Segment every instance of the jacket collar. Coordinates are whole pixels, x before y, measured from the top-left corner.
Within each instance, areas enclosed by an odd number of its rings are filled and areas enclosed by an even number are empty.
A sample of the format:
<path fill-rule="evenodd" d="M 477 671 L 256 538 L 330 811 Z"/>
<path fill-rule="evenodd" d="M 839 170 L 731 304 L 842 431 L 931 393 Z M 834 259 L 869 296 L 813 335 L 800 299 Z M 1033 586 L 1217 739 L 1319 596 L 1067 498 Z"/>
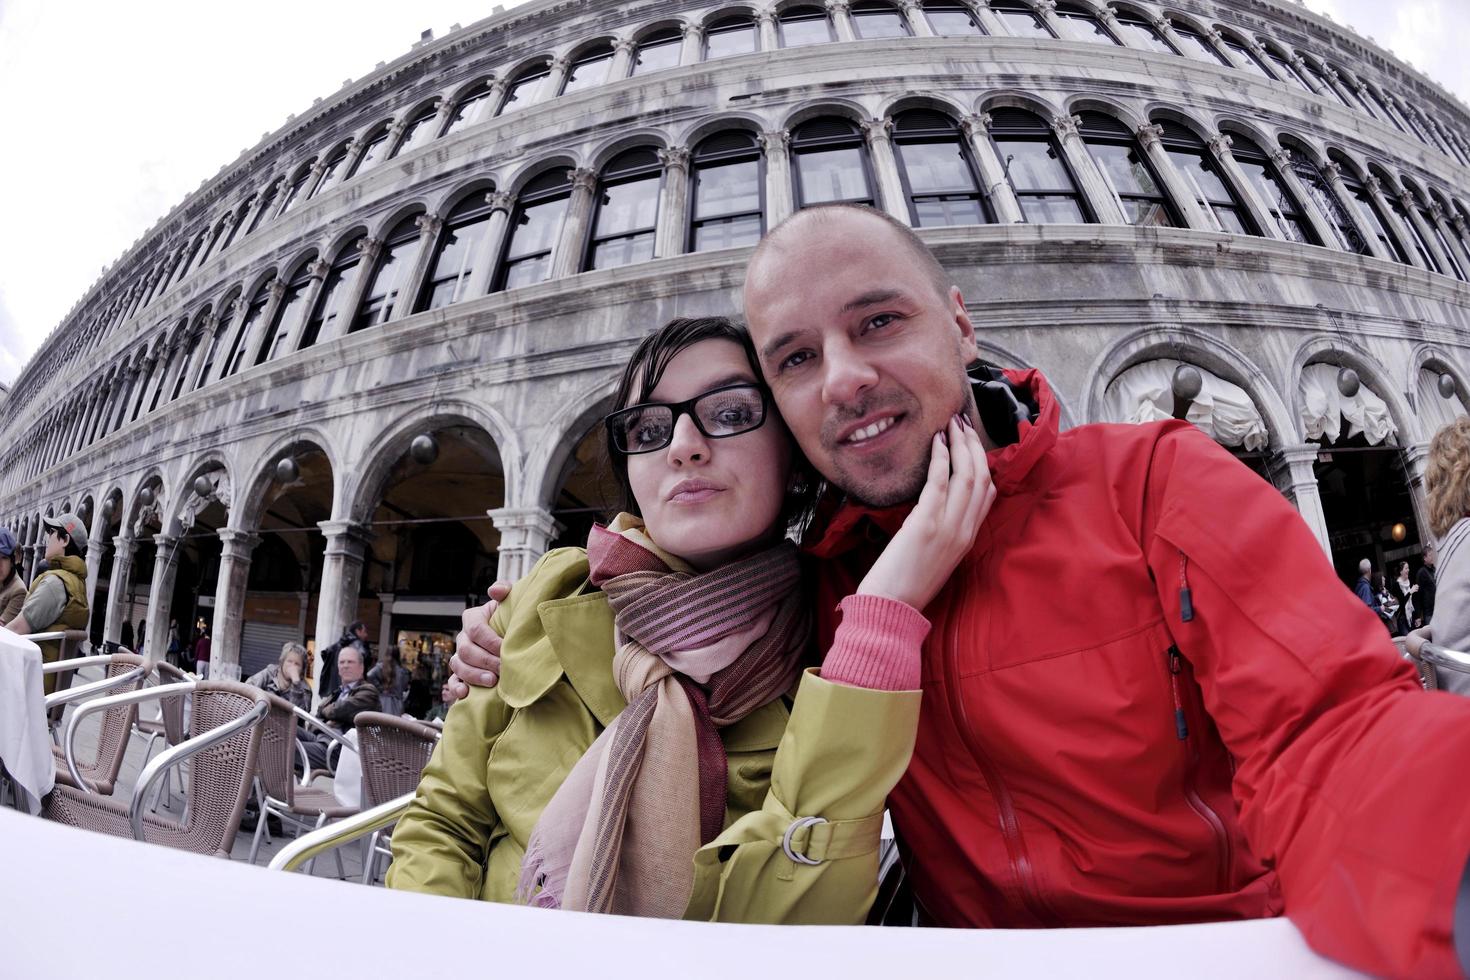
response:
<path fill-rule="evenodd" d="M 1027 392 L 1039 408 L 1034 422 L 1020 422 L 1018 441 L 986 454 L 991 475 L 1000 497 L 1017 494 L 1038 474 L 1039 465 L 1056 444 L 1059 430 L 1059 407 L 1048 383 L 1039 370 L 1005 370 L 1006 379 Z M 804 538 L 804 548 L 818 558 L 832 558 L 851 550 L 876 528 L 885 539 L 894 535 L 913 507 L 913 501 L 886 508 L 874 508 L 844 500 L 834 493 L 819 505 L 816 518 Z"/>

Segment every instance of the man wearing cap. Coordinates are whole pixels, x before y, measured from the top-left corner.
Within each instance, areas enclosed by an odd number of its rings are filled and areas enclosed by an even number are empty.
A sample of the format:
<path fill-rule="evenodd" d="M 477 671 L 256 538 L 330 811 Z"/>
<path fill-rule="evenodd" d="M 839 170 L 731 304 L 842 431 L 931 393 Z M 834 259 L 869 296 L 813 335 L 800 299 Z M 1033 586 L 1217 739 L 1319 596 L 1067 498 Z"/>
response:
<path fill-rule="evenodd" d="M 12 631 L 21 634 L 87 629 L 89 613 L 85 586 L 87 573 L 85 556 L 88 543 L 84 522 L 74 514 L 64 514 L 59 517 L 42 519 L 45 530 L 45 558 L 49 565 L 48 570 L 35 578 L 19 614 L 5 626 Z M 40 643 L 43 662 L 54 662 L 60 657 L 60 642 L 54 640 Z M 45 678 L 45 693 L 51 693 L 55 685 L 55 675 Z"/>
<path fill-rule="evenodd" d="M 20 565 L 16 558 L 19 545 L 13 533 L 8 528 L 0 527 L 0 626 L 7 624 L 19 614 L 26 597 L 26 586 L 20 574 Z"/>

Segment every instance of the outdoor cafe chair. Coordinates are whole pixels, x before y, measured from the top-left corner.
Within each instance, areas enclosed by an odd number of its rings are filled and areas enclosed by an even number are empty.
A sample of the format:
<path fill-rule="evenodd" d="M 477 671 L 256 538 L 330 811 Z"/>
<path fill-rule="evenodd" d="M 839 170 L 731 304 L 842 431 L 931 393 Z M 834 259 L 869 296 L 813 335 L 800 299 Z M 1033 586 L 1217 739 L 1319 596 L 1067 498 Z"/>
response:
<path fill-rule="evenodd" d="M 227 681 L 189 681 L 102 697 L 77 707 L 66 727 L 63 746 L 70 757 L 79 724 L 87 715 L 124 705 L 135 709 L 139 702 L 185 696 L 191 698 L 190 738 L 158 755 L 143 769 L 127 803 L 69 786 L 58 786 L 46 799 L 42 813 L 48 819 L 70 826 L 208 855 L 229 857 L 252 782 L 260 741 L 261 723 L 268 711 L 265 693 L 242 683 Z M 143 812 L 153 785 L 173 767 L 188 759 L 189 772 L 185 787 L 186 805 L 180 819 Z"/>
<path fill-rule="evenodd" d="M 1421 676 L 1424 680 L 1426 689 L 1431 690 L 1449 688 L 1462 691 L 1470 688 L 1470 682 L 1465 675 L 1470 675 L 1470 654 L 1445 647 L 1426 641 L 1420 651 Z"/>
<path fill-rule="evenodd" d="M 94 756 L 90 761 L 80 761 L 73 755 L 69 757 L 63 745 L 52 746 L 57 767 L 56 778 L 58 784 L 111 796 L 121 769 L 137 712 L 137 702 L 120 702 L 109 702 L 102 719 Z M 154 668 L 141 657 L 127 653 L 116 653 L 57 661 L 43 666 L 43 673 L 67 674 L 87 666 L 103 666 L 105 670 L 102 680 L 59 690 L 45 698 L 47 712 L 58 712 L 69 704 L 78 704 L 97 695 L 135 691 L 143 685 Z"/>
<path fill-rule="evenodd" d="M 355 718 L 362 773 L 362 803 L 364 809 L 375 807 L 416 791 L 423 772 L 442 733 L 440 729 L 416 720 L 378 712 L 362 712 Z M 380 838 L 389 834 L 390 830 L 373 831 L 367 843 L 362 882 L 370 885 L 376 877 L 379 857 L 387 856 L 380 845 Z"/>
<path fill-rule="evenodd" d="M 185 713 L 185 696 L 181 695 L 159 698 L 160 717 L 156 719 L 135 718 L 133 730 L 145 739 L 144 764 L 149 760 L 156 744 L 161 743 L 166 748 L 180 744 L 187 737 Z M 185 683 L 195 678 L 178 667 L 165 661 L 155 662 L 159 686 Z M 179 770 L 171 767 L 160 788 L 160 794 L 167 794 L 171 807 L 173 796 L 172 784 L 175 778 L 183 779 Z M 157 809 L 158 801 L 156 797 L 152 808 Z"/>

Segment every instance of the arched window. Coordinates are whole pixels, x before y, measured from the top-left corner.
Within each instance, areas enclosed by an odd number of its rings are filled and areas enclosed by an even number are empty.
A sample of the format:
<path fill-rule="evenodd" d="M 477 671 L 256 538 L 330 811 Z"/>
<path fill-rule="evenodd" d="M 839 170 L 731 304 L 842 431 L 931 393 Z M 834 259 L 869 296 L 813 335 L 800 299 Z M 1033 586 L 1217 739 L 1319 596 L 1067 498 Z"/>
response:
<path fill-rule="evenodd" d="M 1124 11 L 1116 14 L 1116 24 L 1124 42 L 1131 42 L 1132 47 L 1164 54 L 1180 54 L 1149 20 L 1136 13 Z"/>
<path fill-rule="evenodd" d="M 1383 171 L 1375 169 L 1372 174 L 1380 183 L 1384 197 L 1390 209 L 1397 217 L 1407 233 L 1409 242 L 1417 252 L 1425 268 L 1435 272 L 1443 272 L 1430 250 L 1428 245 L 1411 218 L 1400 197 L 1401 191 L 1397 183 Z"/>
<path fill-rule="evenodd" d="M 460 131 L 478 122 L 488 115 L 490 99 L 492 90 L 489 81 L 481 81 L 464 94 L 456 106 L 445 127 L 441 136 L 447 136 Z"/>
<path fill-rule="evenodd" d="M 1096 112 L 1083 112 L 1081 116 L 1080 135 L 1130 224 L 1137 226 L 1173 227 L 1181 224 L 1157 177 L 1129 129 L 1112 117 Z"/>
<path fill-rule="evenodd" d="M 934 33 L 939 36 L 983 36 L 984 32 L 970 8 L 958 0 L 932 0 L 923 5 L 924 13 Z"/>
<path fill-rule="evenodd" d="M 1297 56 L 1301 61 L 1308 75 L 1317 83 L 1323 94 L 1335 100 L 1344 105 L 1350 105 L 1335 85 L 1330 82 L 1327 74 L 1312 61 L 1298 52 Z"/>
<path fill-rule="evenodd" d="M 722 18 L 712 23 L 705 33 L 704 52 L 704 60 L 713 60 L 724 57 L 759 52 L 759 35 L 755 24 L 750 17 L 740 15 Z"/>
<path fill-rule="evenodd" d="M 191 390 L 196 390 L 203 385 L 210 376 L 225 338 L 229 333 L 239 296 L 238 289 L 233 295 L 225 300 L 221 305 L 222 312 L 210 338 L 202 364 L 192 383 Z"/>
<path fill-rule="evenodd" d="M 853 123 L 837 117 L 822 117 L 805 123 L 794 130 L 791 142 L 794 169 L 796 205 L 798 209 L 814 204 L 834 202 L 874 204 L 867 150 L 863 136 Z"/>
<path fill-rule="evenodd" d="M 1353 99 L 1362 110 L 1374 119 L 1381 119 L 1378 109 L 1374 107 L 1365 87 L 1339 66 L 1333 65 L 1332 67 Z"/>
<path fill-rule="evenodd" d="M 1285 185 L 1272 162 L 1256 144 L 1242 136 L 1232 133 L 1232 153 L 1244 174 L 1254 185 L 1261 199 L 1273 216 L 1286 240 L 1304 244 L 1323 245 L 1302 213 L 1300 206 Z"/>
<path fill-rule="evenodd" d="M 990 133 L 1026 220 L 1031 223 L 1082 223 L 1090 220 L 1074 180 L 1063 158 L 1052 129 L 1035 114 L 1019 109 L 1003 108 L 991 112 Z"/>
<path fill-rule="evenodd" d="M 1377 91 L 1370 84 L 1360 82 L 1359 91 L 1366 94 L 1368 98 L 1377 109 L 1376 115 L 1381 119 L 1387 119 L 1394 127 L 1407 134 L 1408 130 L 1399 114 L 1392 105 Z"/>
<path fill-rule="evenodd" d="M 393 149 L 390 158 L 415 149 L 429 142 L 433 137 L 433 122 L 437 115 L 436 109 L 431 105 L 422 109 L 410 118 L 406 125 L 399 145 Z"/>
<path fill-rule="evenodd" d="M 344 144 L 329 156 L 323 170 L 321 178 L 312 189 L 309 196 L 313 198 L 327 191 L 342 178 L 350 148 Z"/>
<path fill-rule="evenodd" d="M 1196 199 L 1219 231 L 1256 236 L 1261 235 L 1235 188 L 1227 181 L 1222 168 L 1202 139 L 1186 127 L 1172 121 L 1158 120 L 1162 130 L 1161 142 L 1167 154 Z"/>
<path fill-rule="evenodd" d="M 1339 168 L 1343 185 L 1356 204 L 1357 216 L 1362 227 L 1366 228 L 1397 261 L 1406 265 L 1412 264 L 1401 243 L 1389 230 L 1387 221 L 1363 183 L 1345 157 L 1329 153 L 1330 160 Z"/>
<path fill-rule="evenodd" d="M 202 266 L 213 252 L 233 220 L 231 215 L 227 215 L 216 224 L 207 244 L 201 251 L 196 264 L 196 268 Z"/>
<path fill-rule="evenodd" d="M 1171 20 L 1170 25 L 1175 33 L 1185 44 L 1187 55 L 1198 60 L 1227 67 L 1233 67 L 1232 63 L 1199 32 L 1183 25 L 1178 20 Z"/>
<path fill-rule="evenodd" d="M 315 261 L 314 256 L 301 262 L 286 284 L 285 291 L 268 328 L 255 361 L 257 365 L 273 360 L 282 352 L 289 352 L 298 338 L 299 330 L 305 317 L 307 295 L 312 283 L 311 268 Z"/>
<path fill-rule="evenodd" d="M 834 40 L 831 24 L 825 9 L 821 7 L 807 6 L 796 6 L 785 9 L 778 18 L 780 40 L 782 48 L 790 48 L 813 44 L 826 43 Z"/>
<path fill-rule="evenodd" d="M 410 276 L 419 254 L 421 237 L 415 215 L 400 220 L 385 240 L 360 304 L 347 332 L 352 333 L 387 322 L 394 316 L 400 293 L 408 284 L 406 280 Z"/>
<path fill-rule="evenodd" d="M 663 165 L 653 149 L 639 148 L 622 153 L 607 164 L 600 175 L 596 207 L 585 265 L 588 270 L 616 267 L 653 259 Z"/>
<path fill-rule="evenodd" d="M 859 0 L 850 7 L 850 15 L 858 39 L 875 39 L 907 37 L 911 34 L 906 18 L 901 12 L 882 0 Z"/>
<path fill-rule="evenodd" d="M 1292 168 L 1306 192 L 1316 204 L 1320 213 L 1326 217 L 1333 230 L 1338 248 L 1360 254 L 1371 254 L 1371 248 L 1352 217 L 1339 203 L 1328 184 L 1326 179 L 1311 158 L 1299 149 L 1283 143 L 1283 147 L 1290 157 Z"/>
<path fill-rule="evenodd" d="M 569 65 L 560 95 L 565 95 L 595 87 L 606 83 L 613 58 L 613 49 L 610 43 L 601 43 L 585 50 Z"/>
<path fill-rule="evenodd" d="M 500 115 L 518 110 L 539 101 L 543 98 L 543 89 L 550 75 L 550 62 L 544 62 L 525 68 L 509 83 L 504 101 L 500 109 Z"/>
<path fill-rule="evenodd" d="M 1252 73 L 1269 80 L 1276 80 L 1254 52 L 1242 41 L 1229 33 L 1217 29 L 1222 44 L 1235 54 L 1240 64 L 1236 67 L 1241 67 Z"/>
<path fill-rule="evenodd" d="M 184 353 L 176 346 L 172 348 L 166 348 L 166 356 L 156 365 L 157 377 L 166 380 L 178 360 Z M 160 403 L 164 401 L 164 392 L 163 383 L 155 385 L 153 396 L 149 403 L 146 414 L 150 413 L 156 409 Z M 187 331 L 187 321 L 183 321 L 177 326 L 180 331 Z"/>
<path fill-rule="evenodd" d="M 1311 92 L 1311 87 L 1298 69 L 1280 52 L 1270 43 L 1263 42 L 1257 39 L 1274 69 L 1277 77 L 1305 91 Z"/>
<path fill-rule="evenodd" d="M 1470 252 L 1470 241 L 1463 230 L 1454 220 L 1457 212 L 1463 215 L 1463 209 L 1458 209 L 1458 205 L 1452 205 L 1448 199 L 1436 192 L 1434 196 L 1445 216 L 1445 222 L 1453 231 L 1457 239 L 1466 252 Z"/>
<path fill-rule="evenodd" d="M 676 67 L 680 64 L 682 49 L 682 33 L 679 29 L 670 27 L 656 31 L 645 36 L 637 44 L 631 74 L 637 76 L 652 72 Z"/>
<path fill-rule="evenodd" d="M 1440 251 L 1450 266 L 1449 273 L 1461 280 L 1465 281 L 1465 272 L 1460 266 L 1454 252 L 1436 220 L 1426 197 L 1418 187 L 1406 179 L 1404 185 L 1420 218 L 1438 244 Z"/>
<path fill-rule="evenodd" d="M 172 282 L 176 284 L 185 278 L 192 265 L 193 258 L 197 255 L 199 249 L 203 247 L 205 235 L 201 234 L 183 247 L 179 254 L 179 259 L 172 276 Z"/>
<path fill-rule="evenodd" d="M 316 162 L 314 158 L 301 166 L 288 184 L 278 214 L 283 215 L 291 211 L 302 198 L 302 194 L 311 180 L 313 171 Z"/>
<path fill-rule="evenodd" d="M 952 119 L 941 113 L 929 110 L 911 110 L 894 117 L 893 142 L 913 222 L 918 227 L 982 224 L 993 221 L 986 206 L 967 144 Z"/>
<path fill-rule="evenodd" d="M 569 168 L 556 168 L 532 180 L 521 192 L 511 222 L 496 282 L 496 289 L 511 289 L 544 281 L 550 276 L 552 253 L 562 226 L 571 191 L 571 172 Z"/>
<path fill-rule="evenodd" d="M 269 304 L 271 295 L 271 280 L 267 279 L 257 290 L 246 309 L 239 328 L 234 337 L 224 370 L 221 376 L 227 378 L 238 372 L 247 353 L 246 342 Z"/>
<path fill-rule="evenodd" d="M 470 194 L 456 205 L 447 216 L 437 242 L 434 261 L 415 308 L 416 312 L 441 308 L 463 300 L 474 262 L 487 233 L 492 211 L 486 191 L 478 191 Z"/>
<path fill-rule="evenodd" d="M 359 235 L 340 249 L 327 275 L 315 304 L 307 319 L 297 350 L 307 349 L 316 343 L 324 330 L 334 323 L 343 312 L 340 308 L 343 304 L 361 263 L 361 245 L 366 236 Z"/>
<path fill-rule="evenodd" d="M 383 125 L 365 138 L 363 150 L 353 165 L 352 169 L 345 179 L 350 179 L 367 172 L 379 164 L 385 156 L 390 135 L 390 129 L 387 125 Z"/>
<path fill-rule="evenodd" d="M 176 368 L 176 376 L 167 399 L 168 403 L 178 398 L 185 388 L 188 368 L 200 343 L 204 341 L 202 335 L 205 324 L 212 311 L 207 305 L 195 318 L 194 325 L 182 354 L 182 359 Z"/>
<path fill-rule="evenodd" d="M 741 130 L 712 135 L 698 143 L 692 155 L 692 200 L 689 251 L 696 252 L 756 244 L 764 232 L 764 177 L 760 145 L 752 134 Z"/>
<path fill-rule="evenodd" d="M 1011 35 L 1016 37 L 1049 39 L 1055 37 L 1043 20 L 1030 5 L 1022 0 L 991 0 L 990 7 L 1005 25 Z"/>
<path fill-rule="evenodd" d="M 1093 13 L 1080 5 L 1073 3 L 1059 3 L 1054 10 L 1063 30 L 1063 39 L 1083 42 L 1119 45 L 1119 41 L 1113 37 Z"/>
<path fill-rule="evenodd" d="M 258 195 L 251 195 L 236 209 L 234 217 L 230 224 L 226 235 L 219 247 L 220 252 L 226 251 L 233 242 L 237 235 L 253 215 L 252 210 L 258 202 Z"/>

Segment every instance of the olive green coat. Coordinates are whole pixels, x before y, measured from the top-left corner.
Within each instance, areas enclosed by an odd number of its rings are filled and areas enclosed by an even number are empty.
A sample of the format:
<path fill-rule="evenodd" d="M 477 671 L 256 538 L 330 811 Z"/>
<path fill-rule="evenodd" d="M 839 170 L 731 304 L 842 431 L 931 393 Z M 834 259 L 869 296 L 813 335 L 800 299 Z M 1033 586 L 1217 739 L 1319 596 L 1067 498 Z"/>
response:
<path fill-rule="evenodd" d="M 613 620 L 606 598 L 589 584 L 585 552 L 563 548 L 546 555 L 503 603 L 490 624 L 503 637 L 501 682 L 495 689 L 476 689 L 449 712 L 442 739 L 425 771 L 414 801 L 392 835 L 394 859 L 386 878 L 389 887 L 502 902 L 512 902 L 526 844 L 539 816 L 578 759 L 626 704 L 612 678 Z M 862 923 L 877 887 L 877 857 L 885 798 L 908 764 L 916 733 L 920 693 L 876 691 L 827 683 L 813 669 L 804 674 L 791 703 L 781 698 L 721 732 L 730 766 L 725 831 L 695 855 L 695 884 L 686 919 L 768 923 Z M 821 863 L 814 866 L 793 862 L 782 850 L 782 839 L 795 818 L 810 816 L 828 821 L 792 834 L 791 849 Z"/>

